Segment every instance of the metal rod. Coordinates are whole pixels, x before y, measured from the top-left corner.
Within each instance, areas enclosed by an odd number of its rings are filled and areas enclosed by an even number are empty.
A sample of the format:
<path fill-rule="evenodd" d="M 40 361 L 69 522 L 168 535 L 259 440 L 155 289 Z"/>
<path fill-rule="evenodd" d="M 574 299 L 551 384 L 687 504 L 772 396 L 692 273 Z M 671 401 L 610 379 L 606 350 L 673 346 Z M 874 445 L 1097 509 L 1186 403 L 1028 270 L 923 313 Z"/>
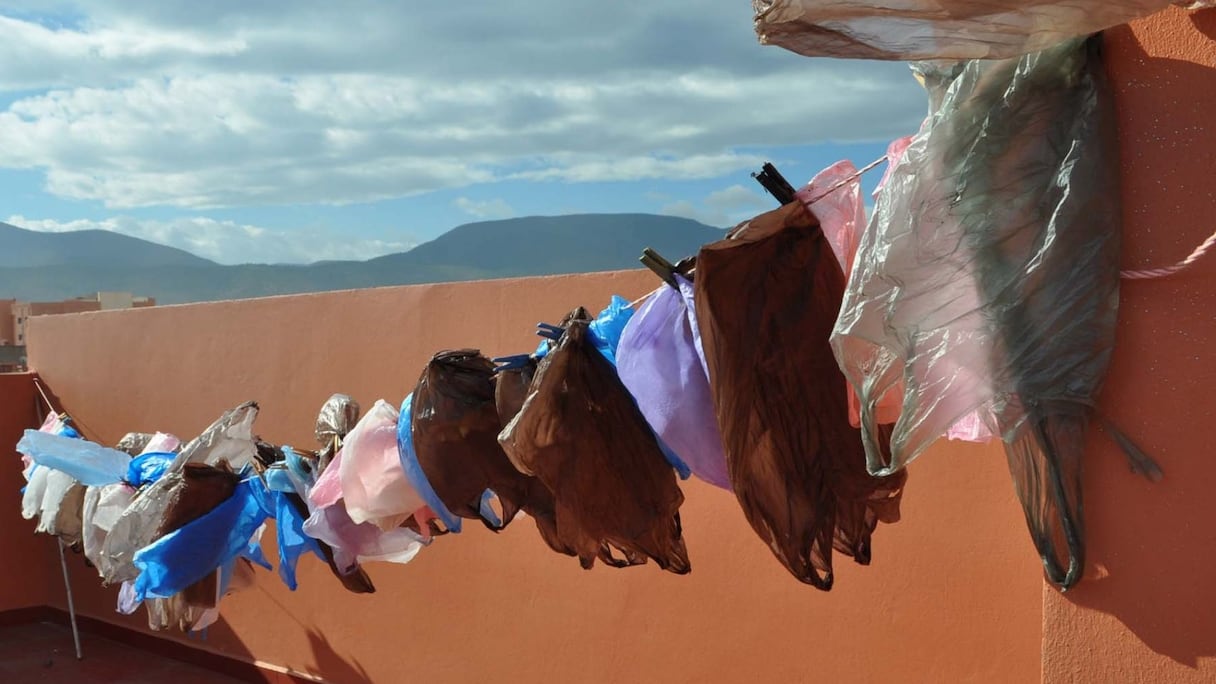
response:
<path fill-rule="evenodd" d="M 61 540 L 56 539 L 66 592 L 70 619 L 77 660 L 82 660 L 82 651 L 73 598 L 65 556 L 63 549 L 63 544 Z"/>

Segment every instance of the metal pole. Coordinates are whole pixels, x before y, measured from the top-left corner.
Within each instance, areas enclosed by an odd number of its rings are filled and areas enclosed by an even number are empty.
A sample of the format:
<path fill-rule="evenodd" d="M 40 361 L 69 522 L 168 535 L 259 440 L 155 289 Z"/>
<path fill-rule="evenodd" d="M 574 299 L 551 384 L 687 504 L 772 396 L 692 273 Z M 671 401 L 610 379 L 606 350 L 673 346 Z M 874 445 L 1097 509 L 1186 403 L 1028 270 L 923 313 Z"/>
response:
<path fill-rule="evenodd" d="M 66 561 L 63 549 L 63 544 L 60 540 L 56 539 L 65 586 L 76 655 L 77 660 L 82 660 L 82 653 L 80 639 L 74 606 L 73 594 L 71 589 Z"/>

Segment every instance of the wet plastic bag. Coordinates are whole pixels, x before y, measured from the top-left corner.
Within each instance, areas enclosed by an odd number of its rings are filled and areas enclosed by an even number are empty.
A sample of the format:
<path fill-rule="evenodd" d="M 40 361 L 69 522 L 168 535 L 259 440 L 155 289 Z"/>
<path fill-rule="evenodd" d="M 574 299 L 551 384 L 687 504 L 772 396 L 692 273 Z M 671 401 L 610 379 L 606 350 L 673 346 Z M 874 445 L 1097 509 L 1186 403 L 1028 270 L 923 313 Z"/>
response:
<path fill-rule="evenodd" d="M 693 284 L 679 274 L 673 274 L 679 289 L 664 286 L 642 304 L 624 328 L 616 354 L 619 377 L 636 400 L 639 408 L 660 439 L 702 480 L 725 489 L 731 489 L 720 433 L 717 424 L 693 306 Z"/>
<path fill-rule="evenodd" d="M 702 247 L 697 258 L 695 305 L 731 482 L 747 519 L 782 564 L 798 579 L 826 591 L 833 585 L 832 548 L 868 565 L 871 558 L 870 537 L 878 521 L 896 521 L 905 477 L 877 478 L 868 475 L 859 431 L 849 423 L 845 380 L 832 355 L 828 339 L 844 293 L 843 272 L 818 223 L 801 202 L 794 202 L 740 225 L 727 239 Z"/>
<path fill-rule="evenodd" d="M 535 476 L 554 494 L 558 544 L 575 550 L 583 568 L 590 568 L 597 557 L 613 566 L 643 564 L 649 556 L 662 568 L 682 575 L 690 570 L 677 512 L 683 500 L 673 472 L 643 416 L 611 364 L 596 348 L 589 329 L 589 321 L 580 309 L 571 314 L 558 341 L 540 363 L 522 409 L 503 430 L 498 439 L 516 469 Z M 613 559 L 610 548 L 620 549 L 626 559 Z"/>
<path fill-rule="evenodd" d="M 891 0 L 753 0 L 756 31 L 761 43 L 775 45 L 809 57 L 834 57 L 907 61 L 935 59 L 1005 59 L 1048 48 L 1068 39 L 1088 35 L 1156 12 L 1173 4 L 1174 0 L 904 0 L 896 3 Z"/>
<path fill-rule="evenodd" d="M 966 414 L 976 411 L 1005 442 L 1012 476 L 1049 581 L 1066 589 L 1080 579 L 1084 560 L 1080 478 L 1085 429 L 1110 359 L 1118 301 L 1120 205 L 1112 106 L 1096 39 L 1076 39 L 1018 59 L 951 66 L 924 63 L 916 68 L 930 75 L 931 99 L 940 102 L 893 171 L 866 234 L 832 340 L 838 359 L 860 397 L 870 472 L 887 473 L 903 467 Z M 903 409 L 890 440 L 889 458 L 881 449 L 872 414 L 873 403 L 902 384 Z"/>

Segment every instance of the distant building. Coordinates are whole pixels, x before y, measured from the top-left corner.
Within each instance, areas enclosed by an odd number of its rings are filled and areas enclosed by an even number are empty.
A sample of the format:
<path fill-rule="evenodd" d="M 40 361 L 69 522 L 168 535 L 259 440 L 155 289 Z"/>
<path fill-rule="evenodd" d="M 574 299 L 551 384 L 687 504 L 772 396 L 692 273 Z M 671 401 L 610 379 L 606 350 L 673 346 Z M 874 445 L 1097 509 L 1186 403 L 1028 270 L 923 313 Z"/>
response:
<path fill-rule="evenodd" d="M 148 307 L 156 305 L 155 298 L 136 296 L 129 292 L 98 292 L 90 296 L 53 302 L 30 302 L 13 299 L 0 299 L 0 372 L 23 371 L 25 363 L 25 330 L 28 319 L 34 316 Z"/>

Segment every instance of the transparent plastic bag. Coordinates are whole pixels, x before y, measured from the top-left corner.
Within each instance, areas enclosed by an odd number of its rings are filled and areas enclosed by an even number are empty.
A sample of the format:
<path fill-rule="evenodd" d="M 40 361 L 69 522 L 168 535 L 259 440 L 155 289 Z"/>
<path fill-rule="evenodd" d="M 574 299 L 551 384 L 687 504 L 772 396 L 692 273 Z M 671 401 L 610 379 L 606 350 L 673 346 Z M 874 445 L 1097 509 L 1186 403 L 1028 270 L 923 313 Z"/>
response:
<path fill-rule="evenodd" d="M 869 472 L 881 474 L 899 470 L 968 414 L 974 413 L 1004 440 L 1012 475 L 1049 580 L 1065 589 L 1080 579 L 1084 557 L 1080 478 L 1085 427 L 1111 355 L 1118 302 L 1120 203 L 1112 104 L 1099 54 L 1100 40 L 1073 39 L 1044 51 L 1005 61 L 973 61 L 960 66 L 918 64 L 937 107 L 893 170 L 863 240 L 832 340 L 837 357 L 860 398 Z M 889 457 L 873 413 L 876 402 L 890 391 L 902 391 L 902 412 L 890 437 Z"/>
<path fill-rule="evenodd" d="M 890 0 L 753 0 L 756 32 L 761 43 L 779 46 L 805 56 L 908 61 L 935 59 L 1005 59 L 1049 48 L 1065 40 L 1097 32 L 1156 12 L 1169 6 L 1174 0 L 905 0 L 895 3 Z"/>

